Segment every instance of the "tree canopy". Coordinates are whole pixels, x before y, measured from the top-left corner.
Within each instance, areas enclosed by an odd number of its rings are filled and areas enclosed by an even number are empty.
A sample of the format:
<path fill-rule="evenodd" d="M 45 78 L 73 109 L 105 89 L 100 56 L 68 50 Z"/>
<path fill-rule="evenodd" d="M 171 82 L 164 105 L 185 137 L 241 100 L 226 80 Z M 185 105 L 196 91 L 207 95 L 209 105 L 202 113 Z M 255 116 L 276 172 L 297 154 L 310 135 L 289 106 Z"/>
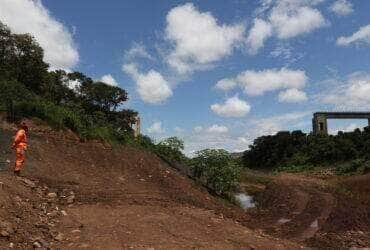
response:
<path fill-rule="evenodd" d="M 117 86 L 112 86 L 100 81 L 96 81 L 80 72 L 67 72 L 63 70 L 51 70 L 48 64 L 43 61 L 44 51 L 33 37 L 28 34 L 12 34 L 8 27 L 0 22 L 0 107 L 7 111 L 9 119 L 13 120 L 31 116 L 41 118 L 53 125 L 58 124 L 58 127 L 66 127 L 78 132 L 82 136 L 96 135 L 104 130 L 104 137 L 116 137 L 115 133 L 132 132 L 130 124 L 135 121 L 136 111 L 123 109 L 122 105 L 128 100 L 128 93 L 123 89 Z"/>

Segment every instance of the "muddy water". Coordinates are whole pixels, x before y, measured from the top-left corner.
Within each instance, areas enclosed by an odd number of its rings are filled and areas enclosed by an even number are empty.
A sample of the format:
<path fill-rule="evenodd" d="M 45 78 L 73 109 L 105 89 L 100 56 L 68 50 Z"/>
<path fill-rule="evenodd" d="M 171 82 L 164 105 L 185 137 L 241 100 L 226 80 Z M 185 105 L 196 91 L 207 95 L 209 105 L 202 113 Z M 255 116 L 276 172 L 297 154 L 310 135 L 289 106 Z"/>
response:
<path fill-rule="evenodd" d="M 255 207 L 255 205 L 254 198 L 251 196 L 247 194 L 243 193 L 234 194 L 236 199 L 239 203 L 241 207 L 245 210 L 249 208 L 251 208 Z"/>

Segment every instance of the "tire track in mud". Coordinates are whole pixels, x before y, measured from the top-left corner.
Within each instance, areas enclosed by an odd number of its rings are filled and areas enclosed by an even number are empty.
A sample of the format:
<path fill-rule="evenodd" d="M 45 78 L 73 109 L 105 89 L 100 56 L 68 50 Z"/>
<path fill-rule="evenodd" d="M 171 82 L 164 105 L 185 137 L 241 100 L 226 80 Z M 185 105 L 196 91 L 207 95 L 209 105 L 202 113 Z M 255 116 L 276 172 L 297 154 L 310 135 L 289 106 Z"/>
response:
<path fill-rule="evenodd" d="M 306 240 L 315 236 L 315 235 L 320 229 L 322 225 L 326 222 L 334 208 L 336 204 L 336 200 L 331 194 L 327 193 L 322 193 L 318 192 L 320 193 L 316 193 L 316 195 L 319 195 L 322 201 L 323 201 L 321 210 L 320 215 L 313 220 L 309 227 L 304 230 L 301 234 L 299 238 L 299 239 Z"/>
<path fill-rule="evenodd" d="M 283 189 L 291 189 L 290 198 L 290 206 L 295 206 L 291 209 L 287 204 L 287 214 L 282 217 L 278 217 L 278 212 L 275 219 L 276 223 L 270 230 L 276 233 L 280 236 L 290 238 L 299 241 L 304 241 L 315 236 L 316 232 L 318 232 L 323 224 L 324 224 L 329 217 L 336 203 L 336 199 L 332 194 L 317 190 L 317 187 L 311 185 L 313 183 L 307 183 L 301 180 L 298 183 L 293 180 L 285 181 L 279 180 L 275 183 Z"/>
<path fill-rule="evenodd" d="M 273 177 L 272 181 L 264 190 L 260 197 L 260 206 L 257 210 L 248 212 L 255 217 L 252 219 L 253 228 L 261 229 L 275 237 L 290 239 L 299 243 L 321 249 L 346 249 L 352 247 L 370 247 L 370 227 L 365 225 L 370 218 L 366 218 L 365 212 L 366 208 L 360 203 L 349 197 L 336 193 L 333 183 L 312 177 L 305 176 L 297 174 L 293 175 L 289 174 L 282 174 L 276 177 Z"/>

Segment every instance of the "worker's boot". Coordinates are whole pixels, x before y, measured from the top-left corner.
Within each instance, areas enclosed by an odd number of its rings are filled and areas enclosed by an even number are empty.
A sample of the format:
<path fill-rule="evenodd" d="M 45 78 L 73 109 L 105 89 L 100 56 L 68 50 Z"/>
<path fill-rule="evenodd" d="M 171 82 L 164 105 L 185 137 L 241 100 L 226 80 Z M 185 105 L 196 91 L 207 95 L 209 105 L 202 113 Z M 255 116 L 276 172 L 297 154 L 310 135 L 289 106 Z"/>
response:
<path fill-rule="evenodd" d="M 19 177 L 20 175 L 20 170 L 14 170 L 14 175 Z"/>

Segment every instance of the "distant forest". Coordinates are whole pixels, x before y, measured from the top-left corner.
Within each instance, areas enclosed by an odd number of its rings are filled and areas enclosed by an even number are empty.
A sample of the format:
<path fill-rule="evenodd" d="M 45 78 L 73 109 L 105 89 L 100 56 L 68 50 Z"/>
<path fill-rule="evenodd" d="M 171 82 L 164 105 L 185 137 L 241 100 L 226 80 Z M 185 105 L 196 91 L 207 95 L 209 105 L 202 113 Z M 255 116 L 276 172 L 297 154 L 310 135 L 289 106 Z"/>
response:
<path fill-rule="evenodd" d="M 301 131 L 285 132 L 280 132 L 275 135 L 268 136 L 264 136 L 257 138 L 247 151 L 244 152 L 242 160 L 244 167 L 259 169 L 292 169 L 307 168 L 317 166 L 332 166 L 339 165 L 338 171 L 346 172 L 359 171 L 366 172 L 370 170 L 370 164 L 367 163 L 370 159 L 370 127 L 365 127 L 363 131 L 357 129 L 352 132 L 340 132 L 336 135 L 318 136 L 302 133 Z"/>

